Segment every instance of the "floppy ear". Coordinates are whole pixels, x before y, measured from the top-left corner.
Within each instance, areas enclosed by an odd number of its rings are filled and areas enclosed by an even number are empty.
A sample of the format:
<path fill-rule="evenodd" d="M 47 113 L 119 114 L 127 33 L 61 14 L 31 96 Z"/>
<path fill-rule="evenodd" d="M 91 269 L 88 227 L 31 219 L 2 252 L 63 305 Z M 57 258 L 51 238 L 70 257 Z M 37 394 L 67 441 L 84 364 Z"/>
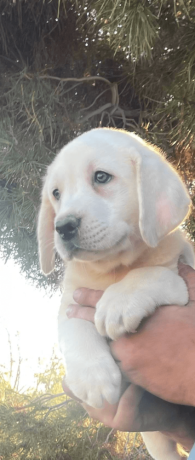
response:
<path fill-rule="evenodd" d="M 39 213 L 38 220 L 38 226 L 37 230 L 39 250 L 39 256 L 41 269 L 46 276 L 54 270 L 55 261 L 54 242 L 54 220 L 55 214 L 52 206 L 49 200 L 45 185 L 42 194 L 42 201 Z"/>
<path fill-rule="evenodd" d="M 149 146 L 141 144 L 138 152 L 137 148 L 132 155 L 136 166 L 137 174 L 137 184 L 139 204 L 139 226 L 142 237 L 148 246 L 156 247 L 160 240 L 179 226 L 189 212 L 191 200 L 183 183 L 177 173 L 163 157 L 163 156 L 153 150 Z"/>

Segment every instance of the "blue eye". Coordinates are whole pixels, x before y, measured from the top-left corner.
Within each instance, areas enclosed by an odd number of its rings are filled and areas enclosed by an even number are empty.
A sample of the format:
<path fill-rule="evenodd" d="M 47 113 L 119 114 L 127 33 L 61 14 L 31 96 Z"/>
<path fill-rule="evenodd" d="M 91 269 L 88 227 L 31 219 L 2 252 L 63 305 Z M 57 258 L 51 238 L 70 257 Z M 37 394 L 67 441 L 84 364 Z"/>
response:
<path fill-rule="evenodd" d="M 60 193 L 58 189 L 54 189 L 52 193 L 56 200 L 59 200 L 60 198 Z"/>
<path fill-rule="evenodd" d="M 112 179 L 112 175 L 109 174 L 103 171 L 96 171 L 94 176 L 94 180 L 96 183 L 103 184 L 107 183 Z"/>

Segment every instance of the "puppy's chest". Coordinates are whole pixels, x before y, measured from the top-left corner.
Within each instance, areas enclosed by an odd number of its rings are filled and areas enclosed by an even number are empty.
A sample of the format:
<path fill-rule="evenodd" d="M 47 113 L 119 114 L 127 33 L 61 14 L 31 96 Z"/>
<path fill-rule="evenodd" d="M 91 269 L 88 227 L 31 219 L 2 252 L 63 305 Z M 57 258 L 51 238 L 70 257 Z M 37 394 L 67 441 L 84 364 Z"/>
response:
<path fill-rule="evenodd" d="M 122 280 L 127 274 L 131 269 L 128 267 L 120 266 L 115 269 L 110 271 L 109 273 L 105 273 L 101 274 L 94 271 L 90 270 L 90 268 L 84 264 L 80 264 L 76 267 L 68 266 L 66 270 L 65 279 L 65 289 L 69 289 L 74 290 L 80 287 L 85 287 L 91 289 L 99 290 L 103 290 L 107 289 L 110 285 L 118 282 Z"/>

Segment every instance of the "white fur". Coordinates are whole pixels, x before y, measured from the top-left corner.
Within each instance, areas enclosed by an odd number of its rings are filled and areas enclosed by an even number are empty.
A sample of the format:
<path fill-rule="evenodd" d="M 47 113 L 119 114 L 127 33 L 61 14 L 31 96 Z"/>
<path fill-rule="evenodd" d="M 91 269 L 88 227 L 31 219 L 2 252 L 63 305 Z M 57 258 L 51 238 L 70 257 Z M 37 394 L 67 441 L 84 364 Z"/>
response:
<path fill-rule="evenodd" d="M 121 388 L 121 377 L 119 369 L 112 357 L 105 336 L 115 339 L 126 332 L 135 331 L 143 318 L 153 313 L 157 306 L 167 304 L 185 305 L 189 299 L 185 283 L 178 275 L 177 267 L 179 258 L 193 267 L 194 258 L 192 249 L 182 233 L 177 228 L 189 212 L 190 200 L 185 187 L 177 174 L 164 158 L 150 146 L 133 134 L 111 129 L 96 129 L 82 135 L 63 148 L 49 168 L 43 189 L 41 210 L 39 215 L 38 234 L 41 266 L 44 273 L 50 273 L 54 267 L 54 247 L 67 265 L 64 281 L 64 290 L 59 315 L 59 338 L 61 349 L 65 358 L 67 383 L 76 396 L 94 407 L 101 407 L 105 398 L 112 404 L 119 399 Z M 81 286 L 105 291 L 97 306 L 95 318 L 95 325 L 78 319 L 67 320 L 66 313 L 67 306 L 73 302 L 73 291 Z M 156 460 L 175 460 L 179 458 L 169 441 L 165 442 L 164 435 L 147 433 L 147 444 L 151 453 Z M 82 220 L 73 244 L 65 243 L 55 229 L 55 224 L 71 214 Z M 99 185 L 94 182 L 95 171 L 105 171 L 113 176 L 109 183 Z M 60 200 L 56 201 L 52 193 L 57 187 L 60 192 Z"/>

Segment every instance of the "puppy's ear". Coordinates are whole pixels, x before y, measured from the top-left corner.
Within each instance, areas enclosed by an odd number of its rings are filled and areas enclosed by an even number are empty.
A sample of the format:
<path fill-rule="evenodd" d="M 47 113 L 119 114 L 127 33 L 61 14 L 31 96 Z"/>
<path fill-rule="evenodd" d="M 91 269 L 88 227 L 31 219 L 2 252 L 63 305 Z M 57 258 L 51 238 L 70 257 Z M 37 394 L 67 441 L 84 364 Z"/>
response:
<path fill-rule="evenodd" d="M 137 185 L 139 205 L 139 226 L 142 237 L 148 246 L 156 247 L 161 239 L 178 227 L 189 212 L 191 200 L 183 183 L 176 172 L 166 160 L 162 156 L 147 145 L 141 144 L 140 151 L 134 150 L 132 157 L 133 162 L 136 166 L 137 174 Z"/>
<path fill-rule="evenodd" d="M 46 276 L 54 270 L 55 261 L 54 242 L 54 220 L 55 214 L 52 206 L 49 200 L 47 192 L 45 185 L 43 188 L 41 205 L 38 218 L 38 226 L 37 231 L 39 251 L 39 255 L 41 270 Z"/>

